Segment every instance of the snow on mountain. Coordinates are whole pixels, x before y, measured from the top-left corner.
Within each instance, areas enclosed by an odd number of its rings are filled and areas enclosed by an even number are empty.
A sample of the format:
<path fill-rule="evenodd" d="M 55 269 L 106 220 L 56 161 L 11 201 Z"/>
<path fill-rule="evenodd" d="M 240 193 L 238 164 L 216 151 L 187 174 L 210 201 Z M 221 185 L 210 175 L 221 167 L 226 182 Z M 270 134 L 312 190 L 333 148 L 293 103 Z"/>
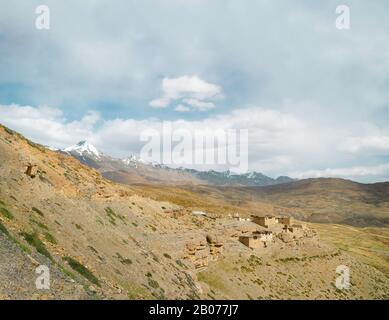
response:
<path fill-rule="evenodd" d="M 69 153 L 75 153 L 81 156 L 85 156 L 85 155 L 94 157 L 99 158 L 100 158 L 101 154 L 97 149 L 97 148 L 88 142 L 86 141 L 80 141 L 80 142 L 74 145 L 64 149 L 62 151 Z"/>
<path fill-rule="evenodd" d="M 225 171 L 217 171 L 213 170 L 203 171 L 199 171 L 194 169 L 180 168 L 172 168 L 160 163 L 154 162 L 148 162 L 133 154 L 123 159 L 112 158 L 100 152 L 93 145 L 86 141 L 81 141 L 77 144 L 59 151 L 65 152 L 75 157 L 88 166 L 101 170 L 103 172 L 108 172 L 131 171 L 134 175 L 134 171 L 140 173 L 142 177 L 149 175 L 154 179 L 156 171 L 168 180 L 169 174 L 173 174 L 177 178 L 177 174 L 184 173 L 186 178 L 191 177 L 197 181 L 203 181 L 209 184 L 223 186 L 231 185 L 252 186 L 263 186 L 289 182 L 294 180 L 288 177 L 280 177 L 274 179 L 259 172 L 249 172 L 242 174 L 235 173 L 229 170 Z"/>
<path fill-rule="evenodd" d="M 148 164 L 149 164 L 148 162 L 135 155 L 131 155 L 128 157 L 120 160 L 127 166 L 130 166 L 137 167 L 137 166 L 139 163 L 147 165 Z"/>
<path fill-rule="evenodd" d="M 45 146 L 46 148 L 52 151 L 58 151 L 61 150 L 57 148 L 52 146 Z"/>

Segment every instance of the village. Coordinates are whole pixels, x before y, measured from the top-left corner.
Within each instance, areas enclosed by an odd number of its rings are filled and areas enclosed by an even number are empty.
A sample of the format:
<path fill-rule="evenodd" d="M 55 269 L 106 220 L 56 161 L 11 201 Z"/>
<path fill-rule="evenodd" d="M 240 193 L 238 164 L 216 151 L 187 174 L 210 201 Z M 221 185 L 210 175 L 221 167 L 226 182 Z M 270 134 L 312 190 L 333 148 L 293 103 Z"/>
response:
<path fill-rule="evenodd" d="M 279 248 L 290 248 L 298 246 L 304 241 L 315 237 L 317 234 L 304 223 L 297 220 L 290 216 L 284 216 L 252 214 L 251 217 L 242 217 L 237 213 L 223 217 L 218 216 L 216 217 L 209 213 L 201 211 L 192 211 L 184 209 L 178 209 L 167 212 L 170 216 L 176 219 L 184 219 L 190 217 L 198 227 L 202 228 L 206 233 L 201 238 L 198 234 L 191 236 L 177 236 L 176 242 L 182 244 L 184 254 L 183 258 L 194 265 L 195 269 L 205 268 L 212 261 L 219 259 L 226 250 L 237 250 L 241 251 L 248 250 L 257 255 L 268 254 L 273 250 Z"/>

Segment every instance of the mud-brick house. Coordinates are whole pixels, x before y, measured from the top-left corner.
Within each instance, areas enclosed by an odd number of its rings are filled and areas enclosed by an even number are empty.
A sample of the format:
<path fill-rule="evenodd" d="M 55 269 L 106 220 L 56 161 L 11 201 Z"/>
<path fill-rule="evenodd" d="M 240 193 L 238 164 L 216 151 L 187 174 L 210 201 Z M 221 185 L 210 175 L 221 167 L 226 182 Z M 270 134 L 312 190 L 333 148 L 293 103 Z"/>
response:
<path fill-rule="evenodd" d="M 284 216 L 280 216 L 276 218 L 277 222 L 277 223 L 289 226 L 291 226 L 293 222 L 292 219 L 292 217 Z"/>
<path fill-rule="evenodd" d="M 273 233 L 270 231 L 257 231 L 249 235 L 243 235 L 239 237 L 239 241 L 251 249 L 263 248 L 268 246 L 268 244 L 272 241 L 273 237 Z"/>
<path fill-rule="evenodd" d="M 282 225 L 291 226 L 293 221 L 291 217 L 285 216 L 278 216 L 278 217 L 270 215 L 260 216 L 252 215 L 252 222 L 253 222 L 263 227 L 268 228 L 277 225 Z"/>
<path fill-rule="evenodd" d="M 278 223 L 278 222 L 275 216 L 268 215 L 262 216 L 260 216 L 252 215 L 252 222 L 264 227 L 267 228 Z"/>

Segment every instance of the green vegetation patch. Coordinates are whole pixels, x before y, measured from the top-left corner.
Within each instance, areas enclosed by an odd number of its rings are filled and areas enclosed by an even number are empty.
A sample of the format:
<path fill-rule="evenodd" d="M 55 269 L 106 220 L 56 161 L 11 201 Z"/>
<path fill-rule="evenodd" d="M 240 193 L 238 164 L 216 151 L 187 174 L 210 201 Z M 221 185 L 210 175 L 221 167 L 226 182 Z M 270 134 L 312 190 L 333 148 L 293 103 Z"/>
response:
<path fill-rule="evenodd" d="M 75 224 L 75 227 L 79 230 L 83 230 L 82 226 L 78 224 Z"/>
<path fill-rule="evenodd" d="M 261 258 L 258 257 L 254 255 L 250 255 L 249 259 L 248 260 L 249 265 L 253 267 L 256 266 L 262 265 L 262 261 Z"/>
<path fill-rule="evenodd" d="M 0 211 L 1 215 L 8 219 L 8 220 L 12 220 L 14 217 L 10 211 L 3 207 L 0 207 Z"/>
<path fill-rule="evenodd" d="M 8 231 L 5 226 L 1 223 L 1 220 L 0 222 L 0 232 L 1 232 L 7 236 L 11 236 L 10 235 Z"/>
<path fill-rule="evenodd" d="M 178 259 L 174 262 L 178 263 L 176 264 L 183 268 L 187 269 L 187 268 L 181 260 Z"/>
<path fill-rule="evenodd" d="M 118 214 L 111 208 L 110 207 L 106 207 L 105 210 L 109 219 L 110 223 L 115 226 L 117 225 L 116 223 L 116 219 L 119 219 L 122 220 L 126 225 L 125 220 L 125 216 Z"/>
<path fill-rule="evenodd" d="M 131 265 L 133 263 L 131 259 L 122 257 L 120 254 L 121 253 L 116 253 L 117 258 L 118 258 L 121 263 L 127 265 Z"/>
<path fill-rule="evenodd" d="M 214 288 L 222 290 L 225 290 L 225 286 L 223 281 L 217 274 L 205 272 L 199 272 L 197 275 L 198 280 L 207 284 L 211 287 Z"/>
<path fill-rule="evenodd" d="M 45 239 L 49 242 L 55 245 L 58 244 L 58 243 L 54 236 L 49 233 L 50 232 L 45 232 L 44 235 Z"/>
<path fill-rule="evenodd" d="M 128 299 L 133 300 L 145 299 L 149 299 L 151 298 L 150 294 L 145 288 L 139 287 L 134 287 L 127 293 Z"/>
<path fill-rule="evenodd" d="M 43 223 L 36 220 L 32 218 L 31 217 L 30 222 L 32 222 L 33 223 L 42 229 L 49 230 L 48 226 Z"/>
<path fill-rule="evenodd" d="M 27 243 L 28 243 L 32 246 L 41 254 L 45 256 L 51 260 L 53 260 L 52 256 L 46 248 L 44 244 L 39 238 L 37 232 L 31 233 L 24 232 L 20 234 L 23 236 Z"/>
<path fill-rule="evenodd" d="M 70 257 L 64 257 L 63 259 L 68 263 L 71 268 L 80 274 L 92 283 L 98 286 L 99 287 L 101 286 L 99 280 L 93 274 L 93 273 L 80 263 L 74 259 Z"/>
<path fill-rule="evenodd" d="M 31 253 L 30 249 L 28 247 L 21 243 L 10 234 L 4 225 L 3 225 L 0 220 L 0 232 L 7 236 L 10 240 L 12 240 L 19 248 L 25 252 L 30 253 Z"/>
<path fill-rule="evenodd" d="M 114 212 L 112 208 L 108 207 L 106 207 L 105 210 L 109 219 L 110 223 L 115 226 L 116 226 L 116 220 L 117 216 L 115 212 Z"/>
<path fill-rule="evenodd" d="M 151 278 L 148 278 L 148 283 L 150 287 L 156 289 L 160 287 L 158 282 L 155 280 Z"/>

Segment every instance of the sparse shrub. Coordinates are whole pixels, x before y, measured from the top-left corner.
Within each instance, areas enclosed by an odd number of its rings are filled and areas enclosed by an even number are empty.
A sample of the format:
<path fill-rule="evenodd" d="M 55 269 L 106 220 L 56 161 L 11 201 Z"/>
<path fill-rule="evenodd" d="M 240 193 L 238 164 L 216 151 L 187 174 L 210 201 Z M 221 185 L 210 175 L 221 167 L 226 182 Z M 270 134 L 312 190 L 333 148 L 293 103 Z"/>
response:
<path fill-rule="evenodd" d="M 31 222 L 35 224 L 42 229 L 49 230 L 48 226 L 43 223 L 40 222 L 34 219 L 30 219 Z"/>
<path fill-rule="evenodd" d="M 0 207 L 0 212 L 3 216 L 9 220 L 12 220 L 14 218 L 11 212 L 5 208 L 4 207 Z"/>
<path fill-rule="evenodd" d="M 186 267 L 182 262 L 181 260 L 177 260 L 174 262 L 178 263 L 176 264 L 183 268 L 187 268 Z"/>
<path fill-rule="evenodd" d="M 93 273 L 80 263 L 74 259 L 70 257 L 64 257 L 63 259 L 68 263 L 71 268 L 80 274 L 92 283 L 98 286 L 99 287 L 101 286 L 99 281 L 93 274 Z"/>
<path fill-rule="evenodd" d="M 121 261 L 122 264 L 131 265 L 133 263 L 131 259 L 127 258 L 126 258 L 122 260 Z"/>
<path fill-rule="evenodd" d="M 9 233 L 5 226 L 1 223 L 1 220 L 0 223 L 0 232 L 1 232 L 6 235 L 9 236 L 11 235 Z"/>
<path fill-rule="evenodd" d="M 258 257 L 254 255 L 250 255 L 249 259 L 248 260 L 249 265 L 251 266 L 255 266 L 262 265 L 262 260 Z"/>
<path fill-rule="evenodd" d="M 98 254 L 98 252 L 94 247 L 90 246 L 87 247 L 96 254 Z"/>
<path fill-rule="evenodd" d="M 149 286 L 155 289 L 159 288 L 160 287 L 158 282 L 155 280 L 151 278 L 148 278 L 148 282 Z"/>
<path fill-rule="evenodd" d="M 55 245 L 58 244 L 57 240 L 55 239 L 53 235 L 52 236 L 49 232 L 45 232 L 44 235 L 46 240 L 51 243 Z"/>
<path fill-rule="evenodd" d="M 78 224 L 75 224 L 75 227 L 79 230 L 83 230 L 82 226 Z"/>
<path fill-rule="evenodd" d="M 164 252 L 163 256 L 169 259 L 171 259 L 171 256 L 169 254 L 165 253 Z"/>
<path fill-rule="evenodd" d="M 253 272 L 254 270 L 252 267 L 243 265 L 241 267 L 241 271 L 244 272 Z"/>
<path fill-rule="evenodd" d="M 105 210 L 109 219 L 110 223 L 115 226 L 116 226 L 116 219 L 115 219 L 117 216 L 115 212 L 114 212 L 112 208 L 108 207 L 106 207 Z"/>
<path fill-rule="evenodd" d="M 38 253 L 39 253 L 45 256 L 51 260 L 53 260 L 52 256 L 46 248 L 43 242 L 39 239 L 38 234 L 34 232 L 35 233 L 30 234 L 25 232 L 21 233 L 21 234 L 24 238 L 26 241 L 28 243 L 36 249 Z"/>
<path fill-rule="evenodd" d="M 41 216 L 44 217 L 44 215 L 42 211 L 35 207 L 32 207 L 32 211 L 36 212 L 37 213 Z"/>
<path fill-rule="evenodd" d="M 119 253 L 116 253 L 116 255 L 121 263 L 123 264 L 130 265 L 132 264 L 132 260 L 131 259 L 122 257 Z"/>

